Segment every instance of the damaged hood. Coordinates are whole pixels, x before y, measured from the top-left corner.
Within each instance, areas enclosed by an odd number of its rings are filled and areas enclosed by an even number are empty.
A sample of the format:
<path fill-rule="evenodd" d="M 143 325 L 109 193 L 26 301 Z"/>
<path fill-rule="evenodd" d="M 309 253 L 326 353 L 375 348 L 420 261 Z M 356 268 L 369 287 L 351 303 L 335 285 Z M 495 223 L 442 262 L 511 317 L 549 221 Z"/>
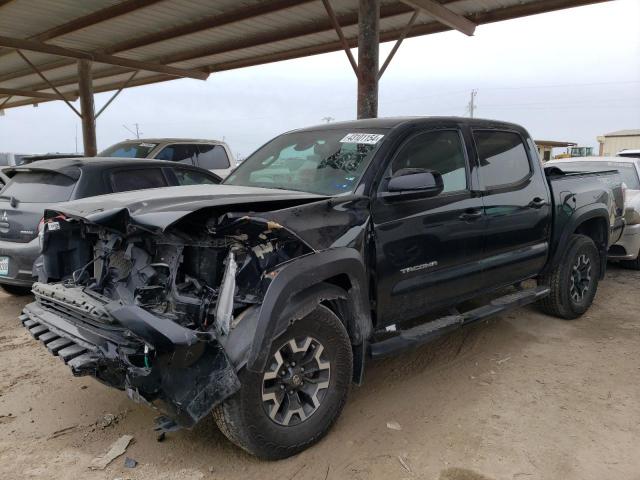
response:
<path fill-rule="evenodd" d="M 226 185 L 199 185 L 195 186 L 183 186 L 141 190 L 87 198 L 57 205 L 55 209 L 46 212 L 46 218 L 61 213 L 70 217 L 81 218 L 93 223 L 103 225 L 111 225 L 125 219 L 146 227 L 163 230 L 187 215 L 204 208 L 239 205 L 246 205 L 284 201 L 291 205 L 302 204 L 324 199 L 329 197 L 304 192 Z"/>

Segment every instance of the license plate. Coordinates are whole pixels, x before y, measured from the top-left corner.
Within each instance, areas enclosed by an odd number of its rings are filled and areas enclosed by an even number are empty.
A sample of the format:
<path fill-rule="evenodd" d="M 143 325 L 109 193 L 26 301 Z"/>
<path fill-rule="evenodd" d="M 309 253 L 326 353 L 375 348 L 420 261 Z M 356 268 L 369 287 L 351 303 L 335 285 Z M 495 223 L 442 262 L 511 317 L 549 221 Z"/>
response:
<path fill-rule="evenodd" d="M 0 257 L 0 276 L 8 276 L 9 274 L 9 257 L 3 256 L 4 257 Z"/>

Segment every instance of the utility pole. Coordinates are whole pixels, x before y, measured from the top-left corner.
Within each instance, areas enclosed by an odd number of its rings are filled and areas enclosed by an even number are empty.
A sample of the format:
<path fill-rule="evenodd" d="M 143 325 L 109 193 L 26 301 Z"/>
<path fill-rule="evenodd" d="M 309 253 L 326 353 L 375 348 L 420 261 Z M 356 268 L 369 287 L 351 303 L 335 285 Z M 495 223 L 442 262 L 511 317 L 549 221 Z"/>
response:
<path fill-rule="evenodd" d="M 138 123 L 134 123 L 133 125 L 135 126 L 135 131 L 134 131 L 126 125 L 123 124 L 123 127 L 131 133 L 135 135 L 137 140 L 138 139 L 140 138 L 139 125 Z"/>
<path fill-rule="evenodd" d="M 471 90 L 470 100 L 467 108 L 469 112 L 470 116 L 470 118 L 474 118 L 474 112 L 476 107 L 475 102 L 475 98 L 477 95 L 477 90 L 473 89 L 474 90 Z"/>
<path fill-rule="evenodd" d="M 92 62 L 88 60 L 78 60 L 77 68 L 78 70 L 78 87 L 81 110 L 84 155 L 91 157 L 96 156 L 97 152 L 96 129 L 92 73 Z"/>
<path fill-rule="evenodd" d="M 358 74 L 358 84 L 357 93 L 358 97 L 357 112 L 358 119 L 371 118 L 376 118 L 378 114 L 378 85 L 379 63 L 380 23 L 380 0 L 359 0 L 358 25 L 358 60 L 357 64 Z"/>

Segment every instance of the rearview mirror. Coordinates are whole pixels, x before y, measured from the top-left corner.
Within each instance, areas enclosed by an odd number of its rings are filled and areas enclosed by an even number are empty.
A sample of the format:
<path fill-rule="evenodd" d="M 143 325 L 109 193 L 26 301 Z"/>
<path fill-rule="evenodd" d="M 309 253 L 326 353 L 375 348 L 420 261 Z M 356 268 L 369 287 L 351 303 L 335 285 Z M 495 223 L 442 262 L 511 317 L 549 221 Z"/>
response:
<path fill-rule="evenodd" d="M 418 194 L 418 196 L 435 196 L 442 192 L 444 187 L 442 177 L 437 171 L 415 168 L 409 169 L 400 169 L 389 181 L 387 187 L 388 192 L 399 194 Z"/>

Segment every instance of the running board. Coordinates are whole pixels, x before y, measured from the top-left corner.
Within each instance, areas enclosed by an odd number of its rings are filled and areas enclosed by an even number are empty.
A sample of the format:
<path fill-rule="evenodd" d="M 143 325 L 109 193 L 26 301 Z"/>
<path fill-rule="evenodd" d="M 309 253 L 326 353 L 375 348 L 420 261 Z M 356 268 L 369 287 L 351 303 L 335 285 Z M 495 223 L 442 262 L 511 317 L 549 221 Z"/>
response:
<path fill-rule="evenodd" d="M 404 331 L 393 337 L 375 343 L 371 343 L 369 352 L 371 357 L 376 358 L 388 356 L 409 348 L 418 346 L 460 327 L 500 313 L 507 310 L 523 306 L 534 302 L 548 295 L 550 291 L 549 287 L 536 287 L 515 292 L 495 299 L 485 305 L 461 314 L 449 315 Z"/>

